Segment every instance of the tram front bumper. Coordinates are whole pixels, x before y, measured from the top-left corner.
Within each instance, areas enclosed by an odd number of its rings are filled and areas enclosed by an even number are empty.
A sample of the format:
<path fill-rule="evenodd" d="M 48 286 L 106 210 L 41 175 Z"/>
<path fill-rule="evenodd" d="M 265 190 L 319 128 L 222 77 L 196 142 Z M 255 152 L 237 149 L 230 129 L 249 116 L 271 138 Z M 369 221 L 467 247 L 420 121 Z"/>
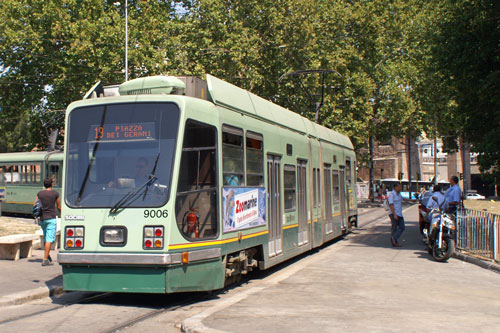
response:
<path fill-rule="evenodd" d="M 59 253 L 58 260 L 62 266 L 64 290 L 84 291 L 145 293 L 165 293 L 212 290 L 222 288 L 224 284 L 224 266 L 221 256 L 220 248 L 209 249 L 189 252 L 190 263 L 182 264 L 182 253 L 136 254 L 126 253 L 71 253 L 65 252 Z"/>

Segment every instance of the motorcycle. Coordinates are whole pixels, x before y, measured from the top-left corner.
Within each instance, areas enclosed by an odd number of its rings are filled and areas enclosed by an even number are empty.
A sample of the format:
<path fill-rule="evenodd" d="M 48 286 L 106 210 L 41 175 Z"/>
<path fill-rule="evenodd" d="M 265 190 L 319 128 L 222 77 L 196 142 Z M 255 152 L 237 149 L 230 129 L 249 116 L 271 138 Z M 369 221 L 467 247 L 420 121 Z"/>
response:
<path fill-rule="evenodd" d="M 428 251 L 437 262 L 445 262 L 452 256 L 455 251 L 455 236 L 456 228 L 455 217 L 454 215 L 445 213 L 442 208 L 443 202 L 439 207 L 432 209 L 429 215 L 432 216 L 433 225 L 437 221 L 436 227 L 432 229 L 431 235 L 428 235 L 428 229 L 424 229 L 424 235 L 426 235 L 428 240 Z M 437 197 L 433 196 L 432 199 L 438 203 Z"/>

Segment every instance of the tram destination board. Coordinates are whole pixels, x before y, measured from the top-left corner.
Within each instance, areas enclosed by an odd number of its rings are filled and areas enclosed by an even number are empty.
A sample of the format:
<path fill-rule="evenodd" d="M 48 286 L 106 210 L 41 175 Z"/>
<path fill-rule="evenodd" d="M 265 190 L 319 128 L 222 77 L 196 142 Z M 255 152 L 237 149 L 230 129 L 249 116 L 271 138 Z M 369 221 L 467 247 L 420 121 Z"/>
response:
<path fill-rule="evenodd" d="M 152 122 L 143 122 L 141 123 L 127 123 L 117 124 L 91 125 L 88 137 L 88 142 L 97 141 L 117 141 L 140 140 L 150 140 L 155 139 L 155 124 Z"/>

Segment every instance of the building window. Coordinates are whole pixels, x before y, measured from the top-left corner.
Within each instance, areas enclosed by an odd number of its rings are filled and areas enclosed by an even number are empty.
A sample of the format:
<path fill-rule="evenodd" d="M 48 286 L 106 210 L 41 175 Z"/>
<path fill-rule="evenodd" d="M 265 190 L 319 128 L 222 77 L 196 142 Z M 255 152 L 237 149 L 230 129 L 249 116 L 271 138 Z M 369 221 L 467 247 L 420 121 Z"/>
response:
<path fill-rule="evenodd" d="M 244 165 L 243 142 L 243 130 L 225 124 L 222 128 L 222 145 L 223 167 L 223 175 L 224 185 L 233 186 L 244 186 Z"/>
<path fill-rule="evenodd" d="M 264 159 L 263 140 L 263 136 L 259 134 L 248 131 L 246 135 L 246 168 L 247 186 L 257 186 L 259 187 L 264 186 Z"/>
<path fill-rule="evenodd" d="M 216 127 L 189 120 L 186 122 L 178 183 L 175 208 L 177 225 L 182 235 L 188 239 L 207 239 L 214 238 L 218 235 L 217 205 L 217 181 L 216 148 Z M 196 215 L 196 219 L 191 218 Z"/>
<path fill-rule="evenodd" d="M 296 177 L 295 166 L 291 165 L 284 165 L 284 198 L 285 210 L 286 212 L 295 211 L 296 203 Z"/>

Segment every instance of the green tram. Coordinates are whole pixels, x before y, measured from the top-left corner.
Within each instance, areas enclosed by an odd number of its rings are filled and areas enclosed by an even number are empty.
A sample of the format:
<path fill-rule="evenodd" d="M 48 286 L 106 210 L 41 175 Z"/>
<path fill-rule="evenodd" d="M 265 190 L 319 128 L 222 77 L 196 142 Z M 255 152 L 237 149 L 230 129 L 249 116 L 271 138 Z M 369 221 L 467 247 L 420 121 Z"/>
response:
<path fill-rule="evenodd" d="M 2 213 L 25 214 L 33 215 L 33 203 L 36 195 L 39 191 L 44 189 L 43 180 L 47 177 L 52 177 L 55 191 L 61 192 L 61 183 L 63 166 L 64 153 L 60 151 L 42 151 L 38 152 L 27 152 L 5 153 L 0 154 L 0 193 L 2 197 L 2 204 L 1 209 Z"/>
<path fill-rule="evenodd" d="M 65 290 L 154 293 L 168 293 L 219 289 L 255 268 L 266 269 L 347 233 L 352 226 L 357 226 L 357 204 L 354 187 L 356 160 L 352 144 L 346 136 L 313 123 L 299 115 L 207 74 L 206 81 L 197 78 L 160 76 L 137 79 L 107 89 L 98 84 L 80 101 L 72 103 L 66 111 L 65 162 L 62 217 L 63 245 L 57 259 L 62 266 Z"/>

